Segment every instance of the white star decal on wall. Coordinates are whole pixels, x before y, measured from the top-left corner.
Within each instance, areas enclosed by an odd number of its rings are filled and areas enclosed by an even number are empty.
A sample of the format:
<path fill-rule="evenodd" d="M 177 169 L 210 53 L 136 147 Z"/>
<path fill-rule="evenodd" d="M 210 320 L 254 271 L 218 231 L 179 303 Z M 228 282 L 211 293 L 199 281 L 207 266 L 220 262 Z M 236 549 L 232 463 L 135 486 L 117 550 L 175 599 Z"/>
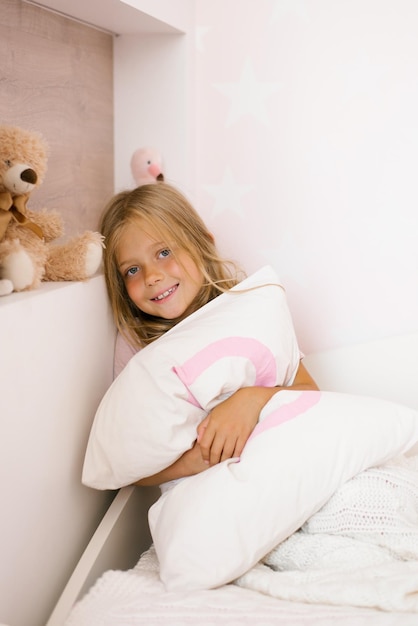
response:
<path fill-rule="evenodd" d="M 214 84 L 215 88 L 225 95 L 231 100 L 229 113 L 226 122 L 226 127 L 230 126 L 241 118 L 247 115 L 253 116 L 262 123 L 268 126 L 269 122 L 268 115 L 266 110 L 265 101 L 270 95 L 275 93 L 280 89 L 280 85 L 276 82 L 262 82 L 257 80 L 251 62 L 247 60 L 243 67 L 239 81 L 230 83 L 220 83 Z"/>
<path fill-rule="evenodd" d="M 214 197 L 215 201 L 212 210 L 212 215 L 218 215 L 224 211 L 232 211 L 240 215 L 242 212 L 241 198 L 248 192 L 253 189 L 253 185 L 240 185 L 236 183 L 231 171 L 227 168 L 220 184 L 209 185 L 205 185 L 204 188 L 208 193 Z"/>

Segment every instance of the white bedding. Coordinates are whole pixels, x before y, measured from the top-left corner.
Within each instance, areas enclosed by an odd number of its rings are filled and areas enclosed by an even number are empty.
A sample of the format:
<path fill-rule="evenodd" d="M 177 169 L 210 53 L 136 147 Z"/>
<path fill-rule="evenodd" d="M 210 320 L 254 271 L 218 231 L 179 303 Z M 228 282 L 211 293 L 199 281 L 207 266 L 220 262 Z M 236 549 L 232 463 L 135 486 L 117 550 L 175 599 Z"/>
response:
<path fill-rule="evenodd" d="M 217 589 L 190 593 L 165 591 L 158 574 L 158 566 L 154 549 L 150 548 L 141 558 L 136 567 L 128 571 L 107 571 L 97 582 L 85 597 L 76 604 L 65 622 L 65 626 L 189 626 L 217 626 L 225 624 L 231 626 L 417 626 L 417 613 L 386 612 L 372 609 L 285 601 L 231 584 L 225 585 Z"/>
<path fill-rule="evenodd" d="M 418 612 L 418 456 L 411 457 L 401 456 L 381 466 L 362 472 L 339 488 L 322 509 L 314 515 L 296 532 L 270 552 L 263 560 L 236 581 L 241 586 L 283 599 L 319 603 L 373 607 L 388 611 Z"/>
<path fill-rule="evenodd" d="M 233 584 L 223 585 L 217 589 L 188 592 L 167 592 L 159 578 L 159 566 L 153 546 L 142 556 L 135 568 L 128 571 L 108 571 L 100 578 L 87 595 L 76 604 L 64 626 L 118 626 L 126 623 L 131 626 L 161 624 L 172 626 L 213 626 L 218 623 L 233 626 L 353 626 L 415 626 L 418 622 L 418 456 L 394 459 L 383 466 L 366 470 L 341 487 L 321 510 L 311 517 L 302 528 L 268 554 L 263 563 L 258 564 Z"/>

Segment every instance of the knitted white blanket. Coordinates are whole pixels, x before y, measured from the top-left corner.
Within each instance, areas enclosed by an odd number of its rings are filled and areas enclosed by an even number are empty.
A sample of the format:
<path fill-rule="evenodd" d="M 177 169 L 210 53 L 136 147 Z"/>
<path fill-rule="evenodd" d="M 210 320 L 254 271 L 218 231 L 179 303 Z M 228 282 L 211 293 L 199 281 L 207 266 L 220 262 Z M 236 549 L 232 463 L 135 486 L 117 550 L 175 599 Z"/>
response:
<path fill-rule="evenodd" d="M 382 466 L 364 471 L 349 481 L 338 490 L 322 509 L 309 519 L 302 528 L 280 544 L 252 569 L 235 581 L 237 585 L 285 600 L 376 608 L 388 611 L 403 611 L 418 612 L 418 456 L 397 458 Z"/>

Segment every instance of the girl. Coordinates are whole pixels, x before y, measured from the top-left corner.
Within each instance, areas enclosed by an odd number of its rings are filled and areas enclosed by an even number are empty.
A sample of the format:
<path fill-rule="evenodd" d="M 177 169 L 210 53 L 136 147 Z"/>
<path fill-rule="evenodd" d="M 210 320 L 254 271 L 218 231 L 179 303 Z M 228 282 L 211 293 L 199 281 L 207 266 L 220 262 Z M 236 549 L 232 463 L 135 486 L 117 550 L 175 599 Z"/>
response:
<path fill-rule="evenodd" d="M 239 282 L 244 276 L 233 263 L 221 258 L 216 249 L 213 237 L 197 213 L 185 197 L 170 184 L 159 182 L 117 194 L 106 207 L 102 221 L 101 231 L 105 238 L 104 267 L 107 288 L 118 333 L 115 355 L 115 376 L 136 352 L 159 337 L 187 316 Z M 172 465 L 155 475 L 139 480 L 138 485 L 156 485 L 198 473 L 223 460 L 240 456 L 246 442 L 257 423 L 261 409 L 280 388 L 246 387 L 239 390 L 212 410 L 199 426 L 195 445 Z M 291 388 L 300 389 L 317 389 L 316 384 L 301 362 Z"/>

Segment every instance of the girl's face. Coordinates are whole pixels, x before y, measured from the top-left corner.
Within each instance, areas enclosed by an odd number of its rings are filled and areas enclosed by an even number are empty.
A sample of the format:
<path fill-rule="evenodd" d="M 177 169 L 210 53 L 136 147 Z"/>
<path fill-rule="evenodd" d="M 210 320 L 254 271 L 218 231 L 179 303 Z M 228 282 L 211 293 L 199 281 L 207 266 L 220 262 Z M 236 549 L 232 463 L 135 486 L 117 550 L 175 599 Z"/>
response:
<path fill-rule="evenodd" d="M 116 256 L 119 270 L 124 280 L 129 297 L 142 312 L 165 319 L 174 319 L 182 315 L 193 301 L 203 284 L 203 275 L 189 255 L 184 251 L 169 245 L 167 241 L 163 241 L 156 231 L 149 226 L 146 231 L 138 224 L 130 224 L 124 231 L 120 240 Z"/>

